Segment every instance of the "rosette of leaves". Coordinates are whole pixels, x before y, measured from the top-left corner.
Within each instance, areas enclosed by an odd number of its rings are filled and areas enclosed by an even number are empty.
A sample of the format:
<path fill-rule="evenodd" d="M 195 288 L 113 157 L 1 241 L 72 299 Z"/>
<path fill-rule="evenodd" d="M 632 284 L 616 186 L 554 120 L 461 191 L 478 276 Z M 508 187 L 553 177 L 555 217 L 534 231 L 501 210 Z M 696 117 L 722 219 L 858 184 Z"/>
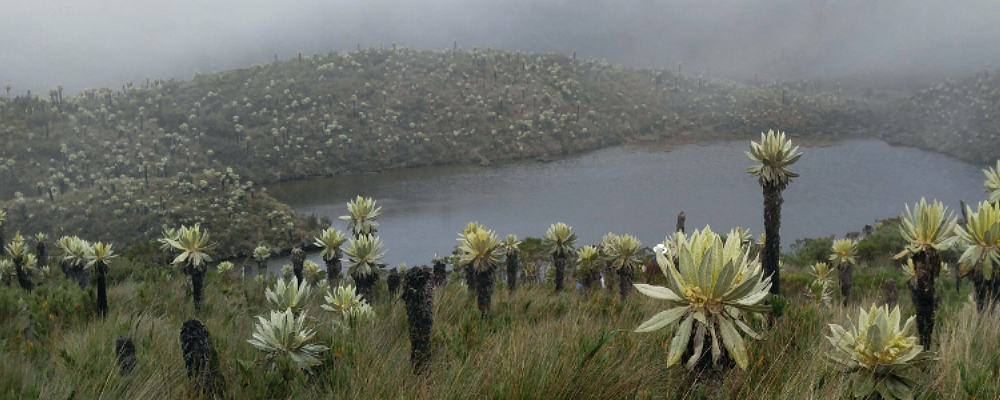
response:
<path fill-rule="evenodd" d="M 707 226 L 703 231 L 695 231 L 689 238 L 682 233 L 675 233 L 674 240 L 678 255 L 676 264 L 661 252 L 656 254 L 656 259 L 667 280 L 667 287 L 644 284 L 634 285 L 640 292 L 655 299 L 666 300 L 671 307 L 647 320 L 637 328 L 636 332 L 649 332 L 679 324 L 674 332 L 668 349 L 667 364 L 671 366 L 679 362 L 690 342 L 693 346 L 693 352 L 686 365 L 690 369 L 694 369 L 703 355 L 706 346 L 710 347 L 713 365 L 721 359 L 723 346 L 740 368 L 745 369 L 749 362 L 746 346 L 740 330 L 756 340 L 761 338 L 745 322 L 746 313 L 762 313 L 771 311 L 763 302 L 769 294 L 770 280 L 764 276 L 759 260 L 750 256 L 750 248 L 741 245 L 737 238 L 728 238 L 725 242 Z"/>
<path fill-rule="evenodd" d="M 207 253 L 215 246 L 209 244 L 209 233 L 197 224 L 192 227 L 183 226 L 177 230 L 174 238 L 166 239 L 168 243 L 178 254 L 171 264 L 181 267 L 191 275 L 193 289 L 192 293 L 195 307 L 200 310 L 203 297 L 203 284 L 207 263 L 213 261 Z"/>
<path fill-rule="evenodd" d="M 835 239 L 832 244 L 832 251 L 829 259 L 837 269 L 840 286 L 841 295 L 843 299 L 843 305 L 846 306 L 848 301 L 853 283 L 853 268 L 857 261 L 857 243 L 849 239 Z"/>
<path fill-rule="evenodd" d="M 347 238 L 343 233 L 333 228 L 329 228 L 322 231 L 320 235 L 315 238 L 314 244 L 323 249 L 320 254 L 326 265 L 329 276 L 334 278 L 340 275 L 341 261 L 343 253 L 341 247 Z"/>
<path fill-rule="evenodd" d="M 303 273 L 307 283 L 315 284 L 319 279 L 323 271 L 316 263 L 310 260 L 305 260 L 303 264 Z"/>
<path fill-rule="evenodd" d="M 861 309 L 857 324 L 848 331 L 839 325 L 831 324 L 831 336 L 826 337 L 835 348 L 826 354 L 827 358 L 841 368 L 843 372 L 850 375 L 851 392 L 854 398 L 867 398 L 876 392 L 884 399 L 912 399 L 916 381 L 906 376 L 908 372 L 923 366 L 936 359 L 932 353 L 924 351 L 924 347 L 916 343 L 918 339 L 915 335 L 915 317 L 909 317 L 900 329 L 901 316 L 898 306 L 890 310 L 887 306 L 878 307 L 873 305 L 869 311 Z"/>
<path fill-rule="evenodd" d="M 333 322 L 335 328 L 349 328 L 357 326 L 358 323 L 372 319 L 376 316 L 370 304 L 357 294 L 354 286 L 350 285 L 340 285 L 332 291 L 328 291 L 324 298 L 327 304 L 320 305 L 323 309 L 337 314 L 342 318 Z"/>
<path fill-rule="evenodd" d="M 640 261 L 635 257 L 642 243 L 634 236 L 626 234 L 621 236 L 610 233 L 605 235 L 602 241 L 602 247 L 611 268 L 616 271 L 619 277 L 619 288 L 622 299 L 626 298 L 631 291 L 633 278 L 634 269 L 640 265 Z M 733 240 L 739 240 L 737 237 Z"/>
<path fill-rule="evenodd" d="M 234 267 L 233 263 L 229 261 L 222 261 L 217 266 L 217 271 L 220 275 L 227 278 L 232 271 Z"/>
<path fill-rule="evenodd" d="M 823 262 L 818 262 L 811 266 L 811 270 L 810 274 L 818 281 L 830 282 L 832 277 L 832 270 L 827 263 Z"/>
<path fill-rule="evenodd" d="M 482 315 L 487 315 L 490 309 L 493 287 L 493 273 L 499 265 L 503 254 L 502 243 L 493 231 L 483 229 L 480 225 L 465 231 L 459 239 L 458 253 L 461 258 L 460 262 L 473 270 L 477 297 L 477 305 Z"/>
<path fill-rule="evenodd" d="M 600 253 L 596 246 L 588 245 L 579 248 L 577 252 L 577 270 L 578 278 L 583 285 L 585 289 L 589 289 L 593 285 L 600 270 Z"/>
<path fill-rule="evenodd" d="M 114 254 L 112 244 L 106 244 L 98 242 L 88 247 L 86 257 L 87 262 L 86 268 L 96 270 L 98 275 L 97 288 L 97 313 L 105 318 L 108 310 L 107 297 L 106 278 L 110 260 L 118 256 Z"/>
<path fill-rule="evenodd" d="M 986 179 L 984 183 L 985 189 L 988 193 L 988 202 L 996 204 L 996 203 L 1000 203 L 1000 161 L 998 159 L 996 169 L 990 168 L 983 171 L 986 177 Z"/>
<path fill-rule="evenodd" d="M 350 239 L 348 248 L 344 250 L 345 254 L 349 257 L 348 271 L 354 280 L 358 290 L 362 297 L 370 301 L 372 297 L 372 289 L 377 278 L 377 269 L 384 265 L 378 262 L 384 257 L 386 252 L 381 241 L 378 236 L 362 235 L 358 237 Z"/>
<path fill-rule="evenodd" d="M 283 311 L 271 311 L 269 316 L 258 316 L 258 321 L 255 325 L 255 332 L 248 342 L 259 350 L 265 353 L 267 359 L 271 360 L 279 356 L 288 356 L 294 364 L 303 370 L 310 371 L 312 367 L 321 364 L 320 354 L 328 350 L 328 347 L 312 342 L 316 331 L 305 326 L 306 316 L 305 312 L 297 316 L 290 308 Z"/>
<path fill-rule="evenodd" d="M 274 288 L 267 288 L 265 292 L 265 297 L 278 310 L 291 309 L 296 312 L 300 312 L 305 303 L 311 292 L 311 288 L 309 284 L 304 282 L 300 283 L 295 279 L 291 279 L 287 281 L 285 279 L 279 278 L 276 283 Z"/>
<path fill-rule="evenodd" d="M 266 260 L 271 256 L 271 252 L 268 247 L 263 245 L 259 245 L 254 249 L 253 254 L 253 259 L 257 262 L 259 274 L 263 275 L 264 271 L 266 271 Z"/>
<path fill-rule="evenodd" d="M 807 294 L 806 292 L 807 297 L 813 300 L 818 305 L 825 303 L 829 304 L 831 300 L 832 292 L 830 281 L 816 279 L 809 284 Z"/>
<path fill-rule="evenodd" d="M 975 295 L 978 309 L 982 311 L 988 305 L 994 305 L 1000 297 L 1000 286 L 993 279 L 995 265 L 1000 264 L 1000 203 L 993 203 L 981 202 L 975 212 L 968 208 L 968 223 L 964 226 L 957 226 L 956 231 L 960 241 L 966 247 L 959 260 L 960 272 L 964 275 L 970 275 L 975 286 Z"/>
<path fill-rule="evenodd" d="M 912 212 L 907 204 L 900 230 L 902 236 L 908 242 L 903 251 L 897 254 L 895 258 L 909 257 L 913 261 L 915 278 L 910 283 L 911 295 L 916 312 L 917 326 L 921 344 L 930 347 L 932 337 L 936 304 L 935 281 L 941 270 L 941 260 L 940 253 L 951 248 L 959 238 L 954 232 L 958 222 L 942 203 L 936 200 L 929 204 L 923 198 L 915 206 Z"/>
<path fill-rule="evenodd" d="M 372 235 L 376 232 L 379 225 L 377 219 L 381 213 L 381 207 L 376 207 L 376 200 L 359 196 L 355 200 L 348 202 L 347 205 L 349 215 L 341 216 L 338 218 L 349 222 L 347 228 L 356 238 L 366 235 Z"/>
<path fill-rule="evenodd" d="M 542 244 L 546 249 L 548 253 L 552 256 L 555 273 L 556 292 L 563 290 L 564 273 L 566 266 L 567 259 L 575 254 L 574 244 L 578 237 L 572 232 L 572 228 L 565 223 L 559 222 L 550 226 L 544 234 Z"/>
<path fill-rule="evenodd" d="M 520 246 L 521 242 L 518 240 L 516 235 L 510 234 L 505 237 L 505 238 L 502 244 L 503 253 L 505 254 L 507 282 L 508 290 L 512 291 L 516 290 L 519 261 Z"/>

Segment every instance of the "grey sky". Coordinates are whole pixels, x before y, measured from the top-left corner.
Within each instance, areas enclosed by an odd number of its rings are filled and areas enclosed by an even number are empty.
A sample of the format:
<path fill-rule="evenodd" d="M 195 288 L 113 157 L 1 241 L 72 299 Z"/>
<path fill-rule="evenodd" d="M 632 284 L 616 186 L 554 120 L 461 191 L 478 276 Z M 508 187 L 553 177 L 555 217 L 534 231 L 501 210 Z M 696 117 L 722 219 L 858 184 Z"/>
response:
<path fill-rule="evenodd" d="M 40 91 L 62 84 L 69 90 L 99 86 L 117 87 L 128 79 L 159 78 L 189 78 L 195 69 L 208 72 L 293 56 L 298 51 L 312 53 L 397 43 L 419 49 L 447 49 L 455 39 L 466 50 L 474 45 L 529 51 L 557 51 L 644 67 L 674 68 L 682 61 L 686 72 L 712 70 L 712 75 L 745 79 L 759 73 L 762 77 L 809 78 L 897 72 L 923 74 L 970 71 L 990 62 L 1000 65 L 1000 1 L 992 0 L 684 0 L 638 1 L 550 0 L 467 1 L 446 0 L 286 1 L 238 0 L 213 1 L 195 0 L 153 1 L 135 0 L 0 0 L 0 83 L 10 82 L 19 94 L 28 89 Z"/>

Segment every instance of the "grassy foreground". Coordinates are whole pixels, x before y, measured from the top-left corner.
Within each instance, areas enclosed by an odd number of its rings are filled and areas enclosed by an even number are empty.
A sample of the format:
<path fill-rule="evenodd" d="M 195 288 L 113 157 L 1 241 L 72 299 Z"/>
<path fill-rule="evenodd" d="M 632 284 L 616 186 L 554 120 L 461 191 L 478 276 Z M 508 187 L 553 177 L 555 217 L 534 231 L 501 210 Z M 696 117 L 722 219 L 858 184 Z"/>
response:
<path fill-rule="evenodd" d="M 268 311 L 262 282 L 222 277 L 211 272 L 207 278 L 205 306 L 199 315 L 194 311 L 185 277 L 167 266 L 134 264 L 118 259 L 111 266 L 108 319 L 103 321 L 93 313 L 94 288 L 83 290 L 56 276 L 30 294 L 15 286 L 0 286 L 0 336 L 5 367 L 0 370 L 0 398 L 200 398 L 187 378 L 179 342 L 180 325 L 187 319 L 199 318 L 209 330 L 225 386 L 222 398 L 548 398 L 699 398 L 704 388 L 691 388 L 684 368 L 666 369 L 666 330 L 644 335 L 631 331 L 665 305 L 636 293 L 624 302 L 601 288 L 586 296 L 573 291 L 553 295 L 552 285 L 525 285 L 512 295 L 499 283 L 490 318 L 480 318 L 474 297 L 456 277 L 436 291 L 434 302 L 433 356 L 425 375 L 414 375 L 410 366 L 406 316 L 401 299 L 391 300 L 382 281 L 377 291 L 376 320 L 346 332 L 331 329 L 332 314 L 319 308 L 324 290 L 314 290 L 306 307 L 319 342 L 331 348 L 311 377 L 287 367 L 272 368 L 246 340 L 250 338 L 255 317 Z M 770 328 L 756 322 L 766 340 L 750 343 L 751 364 L 747 371 L 731 370 L 718 398 L 838 399 L 846 395 L 846 382 L 821 356 L 830 348 L 828 322 L 850 326 L 860 304 L 866 307 L 876 300 L 883 279 L 890 277 L 903 283 L 897 267 L 865 267 L 856 273 L 855 297 L 849 307 L 814 305 L 798 293 L 795 282 L 808 280 L 804 271 L 791 267 L 782 274 L 790 305 Z M 967 399 L 966 389 L 982 398 L 997 397 L 1000 357 L 994 350 L 1000 342 L 1000 313 L 978 315 L 968 300 L 968 282 L 957 292 L 953 280 L 942 280 L 937 291 L 942 295 L 934 348 L 942 359 L 922 374 L 916 398 Z M 118 372 L 114 347 L 117 336 L 130 336 L 136 343 L 138 362 L 134 371 L 122 377 Z M 904 315 L 913 314 L 904 285 L 899 295 Z"/>

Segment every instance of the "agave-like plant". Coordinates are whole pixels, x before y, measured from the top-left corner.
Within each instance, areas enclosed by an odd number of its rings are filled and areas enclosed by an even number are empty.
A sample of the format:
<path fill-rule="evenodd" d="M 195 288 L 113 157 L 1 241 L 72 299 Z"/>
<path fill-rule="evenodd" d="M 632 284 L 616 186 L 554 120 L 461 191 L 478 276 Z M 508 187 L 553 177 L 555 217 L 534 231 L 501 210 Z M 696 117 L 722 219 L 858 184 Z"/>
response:
<path fill-rule="evenodd" d="M 307 283 L 314 284 L 320 280 L 321 275 L 323 272 L 319 265 L 314 262 L 310 260 L 305 260 L 304 262 L 303 273 Z"/>
<path fill-rule="evenodd" d="M 342 320 L 334 320 L 333 324 L 335 328 L 349 328 L 357 326 L 358 323 L 375 318 L 375 313 L 371 306 L 361 296 L 357 294 L 354 286 L 348 285 L 340 285 L 331 292 L 329 290 L 325 296 L 326 304 L 320 306 L 322 309 L 339 314 Z"/>
<path fill-rule="evenodd" d="M 996 169 L 990 168 L 983 171 L 986 177 L 984 184 L 985 188 L 988 193 L 988 201 L 995 204 L 1000 202 L 1000 160 L 998 160 Z"/>
<path fill-rule="evenodd" d="M 707 339 L 710 343 L 713 365 L 718 362 L 722 354 L 719 340 L 739 367 L 745 369 L 749 363 L 746 346 L 739 330 L 756 339 L 761 339 L 744 321 L 747 313 L 769 312 L 770 308 L 762 303 L 769 294 L 770 279 L 764 276 L 759 261 L 750 255 L 749 247 L 742 246 L 737 238 L 731 237 L 724 241 L 707 226 L 704 230 L 694 232 L 689 238 L 679 232 L 673 237 L 678 254 L 677 264 L 662 252 L 656 253 L 656 259 L 667 280 L 667 287 L 644 284 L 634 285 L 640 292 L 655 299 L 666 300 L 672 307 L 659 313 L 639 326 L 636 332 L 648 332 L 679 324 L 673 335 L 668 351 L 667 365 L 671 366 L 679 362 L 691 341 L 694 348 L 686 366 L 690 369 L 700 366 Z"/>
<path fill-rule="evenodd" d="M 309 284 L 304 282 L 300 283 L 297 279 L 291 279 L 286 282 L 283 278 L 279 278 L 274 288 L 267 288 L 265 292 L 265 297 L 278 310 L 291 309 L 297 313 L 302 309 L 311 292 L 311 288 Z"/>
<path fill-rule="evenodd" d="M 83 289 L 89 284 L 89 273 L 86 269 L 87 260 L 86 258 L 87 254 L 90 250 L 91 244 L 84 240 L 74 236 L 61 238 L 59 242 L 59 246 L 62 251 L 62 261 L 66 264 L 68 273 L 72 279 Z"/>
<path fill-rule="evenodd" d="M 274 357 L 283 355 L 288 357 L 301 369 L 310 371 L 312 367 L 321 364 L 320 354 L 328 350 L 326 346 L 312 343 L 316 331 L 305 326 L 306 314 L 302 313 L 296 317 L 295 313 L 290 308 L 283 311 L 271 311 L 269 318 L 258 316 L 258 321 L 255 325 L 255 332 L 248 342 L 259 350 L 265 353 L 267 358 L 273 360 Z"/>
<path fill-rule="evenodd" d="M 825 303 L 829 304 L 831 300 L 832 290 L 830 281 L 826 280 L 816 279 L 809 284 L 807 294 L 806 292 L 807 297 L 813 300 L 818 305 Z"/>
<path fill-rule="evenodd" d="M 634 236 L 626 234 L 621 236 L 610 233 L 605 235 L 602 241 L 602 248 L 612 269 L 616 271 L 619 277 L 619 288 L 622 299 L 625 299 L 631 291 L 633 284 L 633 277 L 634 269 L 640 265 L 640 261 L 635 257 L 642 243 Z M 738 243 L 740 238 L 733 237 Z"/>
<path fill-rule="evenodd" d="M 776 132 L 769 130 L 767 134 L 762 133 L 760 143 L 751 142 L 751 151 L 745 153 L 751 160 L 760 164 L 748 167 L 745 171 L 752 176 L 758 177 L 758 182 L 763 189 L 764 205 L 764 222 L 767 241 L 763 243 L 763 266 L 765 275 L 772 279 L 771 293 L 779 294 L 779 282 L 780 272 L 778 266 L 780 254 L 780 236 L 781 208 L 783 201 L 781 193 L 794 178 L 800 176 L 787 168 L 798 161 L 802 154 L 798 150 L 798 146 L 793 147 L 792 143 L 783 132 Z"/>
<path fill-rule="evenodd" d="M 817 280 L 821 281 L 830 282 L 832 274 L 832 270 L 827 263 L 823 262 L 819 262 L 811 266 L 811 270 L 810 274 Z"/>
<path fill-rule="evenodd" d="M 486 316 L 490 309 L 493 286 L 493 273 L 500 264 L 503 253 L 502 243 L 494 232 L 480 228 L 468 230 L 458 239 L 460 243 L 458 249 L 462 264 L 466 265 L 474 271 L 476 284 L 477 304 L 482 315 Z"/>
<path fill-rule="evenodd" d="M 940 252 L 950 249 L 958 239 L 955 231 L 957 220 L 942 203 L 936 200 L 929 204 L 923 198 L 915 206 L 912 212 L 907 204 L 905 214 L 902 219 L 900 231 L 903 237 L 908 243 L 902 252 L 896 255 L 895 258 L 909 257 L 913 260 L 916 279 L 911 284 L 911 294 L 916 312 L 917 328 L 921 345 L 930 347 L 934 324 L 935 300 L 935 281 L 941 269 Z"/>
<path fill-rule="evenodd" d="M 377 219 L 381 213 L 381 207 L 376 207 L 376 201 L 372 198 L 366 198 L 358 195 L 356 199 L 347 203 L 349 215 L 341 216 L 338 218 L 349 222 L 347 229 L 353 233 L 355 239 L 365 235 L 374 235 L 379 225 Z"/>
<path fill-rule="evenodd" d="M 160 238 L 156 239 L 160 244 L 160 250 L 166 254 L 168 261 L 174 259 L 174 254 L 173 254 L 176 250 L 170 243 L 171 240 L 179 240 L 178 236 L 179 232 L 178 229 L 172 228 L 168 228 L 164 227 Z"/>
<path fill-rule="evenodd" d="M 87 261 L 86 268 L 92 268 L 96 270 L 98 275 L 97 286 L 97 314 L 105 318 L 108 310 L 106 282 L 106 277 L 110 260 L 118 256 L 114 254 L 112 244 L 105 244 L 100 241 L 88 247 L 86 257 Z"/>
<path fill-rule="evenodd" d="M 506 261 L 506 268 L 507 284 L 508 290 L 512 292 L 516 289 L 518 272 L 520 247 L 521 241 L 518 240 L 516 235 L 512 234 L 508 234 L 505 238 L 502 244 L 502 248 Z"/>
<path fill-rule="evenodd" d="M 376 236 L 367 235 L 363 235 L 358 237 L 350 239 L 348 248 L 343 251 L 349 258 L 348 273 L 352 276 L 359 292 L 365 300 L 372 301 L 372 290 L 377 278 L 377 269 L 385 266 L 378 262 L 385 256 L 386 252 L 380 239 Z"/>
<path fill-rule="evenodd" d="M 977 309 L 981 311 L 996 304 L 1000 299 L 1000 287 L 997 280 L 993 279 L 994 267 L 1000 263 L 1000 203 L 981 202 L 975 212 L 967 208 L 968 221 L 965 227 L 957 226 L 956 231 L 961 243 L 967 246 L 960 258 L 960 272 L 964 275 L 970 274 L 975 287 L 975 294 Z"/>
<path fill-rule="evenodd" d="M 901 315 L 898 306 L 890 310 L 887 306 L 878 307 L 873 305 L 869 311 L 861 309 L 857 325 L 848 331 L 839 325 L 834 324 L 830 325 L 832 335 L 827 338 L 834 347 L 833 351 L 826 354 L 827 358 L 850 375 L 853 398 L 868 398 L 876 392 L 884 399 L 912 399 L 916 381 L 906 376 L 908 372 L 928 364 L 936 359 L 932 353 L 925 351 L 923 346 L 917 343 L 917 338 L 913 335 L 915 330 L 914 317 L 908 318 L 900 330 Z"/>
<path fill-rule="evenodd" d="M 562 291 L 566 265 L 568 258 L 575 254 L 574 246 L 577 236 L 572 232 L 572 228 L 565 223 L 559 222 L 550 226 L 543 236 L 543 244 L 553 259 L 555 274 L 556 292 Z"/>
<path fill-rule="evenodd" d="M 857 262 L 857 243 L 849 239 L 835 239 L 832 244 L 832 252 L 829 258 L 830 262 L 837 268 L 843 307 L 847 305 L 851 290 L 853 281 L 852 271 Z"/>
<path fill-rule="evenodd" d="M 4 282 L 4 283 L 9 285 L 10 281 L 16 276 L 16 272 L 12 261 L 7 259 L 0 259 L 0 281 Z"/>
<path fill-rule="evenodd" d="M 599 271 L 601 259 L 599 250 L 596 246 L 588 245 L 579 248 L 577 252 L 577 268 L 578 278 L 582 284 L 585 290 L 589 290 L 597 279 Z"/>
<path fill-rule="evenodd" d="M 182 226 L 176 233 L 175 238 L 167 239 L 168 244 L 179 253 L 171 264 L 178 266 L 182 266 L 184 270 L 190 273 L 192 280 L 194 302 L 196 309 L 200 310 L 202 304 L 204 275 L 207 269 L 207 263 L 213 261 L 207 253 L 215 246 L 208 243 L 210 236 L 207 231 L 201 229 L 199 224 L 192 227 Z"/>
<path fill-rule="evenodd" d="M 328 276 L 335 279 L 341 275 L 341 265 L 342 251 L 341 247 L 347 238 L 343 233 L 333 228 L 329 228 L 322 231 L 320 235 L 315 238 L 315 244 L 323 249 L 320 255 L 326 264 Z"/>
<path fill-rule="evenodd" d="M 253 259 L 257 262 L 258 268 L 258 275 L 263 275 L 266 273 L 267 263 L 266 265 L 267 260 L 271 255 L 271 251 L 267 246 L 263 245 L 259 245 L 254 249 L 253 254 Z"/>
<path fill-rule="evenodd" d="M 12 262 L 13 262 L 18 282 L 22 289 L 30 291 L 34 286 L 30 278 L 29 272 L 24 267 L 24 260 L 28 253 L 28 249 L 21 234 L 18 231 L 13 238 L 12 242 L 6 246 L 6 251 L 10 256 Z"/>

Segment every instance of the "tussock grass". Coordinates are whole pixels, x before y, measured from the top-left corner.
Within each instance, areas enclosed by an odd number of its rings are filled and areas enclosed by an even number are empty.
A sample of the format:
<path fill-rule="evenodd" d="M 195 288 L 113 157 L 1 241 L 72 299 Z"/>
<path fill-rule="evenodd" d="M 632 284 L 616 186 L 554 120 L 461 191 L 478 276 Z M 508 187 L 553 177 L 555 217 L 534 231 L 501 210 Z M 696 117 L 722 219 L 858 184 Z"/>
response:
<path fill-rule="evenodd" d="M 141 266 L 122 261 L 112 267 L 108 319 L 102 320 L 94 315 L 92 289 L 82 290 L 57 277 L 30 294 L 15 286 L 0 286 L 0 306 L 4 368 L 0 369 L 0 398 L 201 398 L 200 392 L 187 379 L 179 342 L 180 325 L 189 318 L 198 318 L 208 327 L 226 386 L 218 395 L 224 398 L 420 398 L 424 399 L 509 398 L 575 399 L 648 398 L 689 399 L 714 393 L 712 398 L 837 399 L 846 393 L 847 381 L 823 360 L 829 322 L 850 326 L 859 308 L 881 300 L 879 275 L 895 271 L 858 271 L 857 297 L 847 308 L 813 305 L 797 293 L 789 292 L 790 306 L 772 324 L 761 318 L 752 323 L 766 338 L 750 342 L 751 364 L 747 371 L 731 370 L 720 388 L 709 392 L 702 386 L 692 386 L 686 370 L 665 368 L 667 331 L 639 335 L 631 330 L 666 305 L 638 294 L 623 300 L 600 288 L 584 295 L 574 291 L 555 294 L 551 285 L 528 285 L 511 294 L 498 284 L 490 316 L 481 318 L 472 292 L 455 280 L 436 290 L 432 358 L 425 373 L 415 376 L 409 362 L 409 342 L 403 301 L 390 298 L 383 282 L 376 288 L 375 320 L 348 331 L 332 329 L 333 314 L 321 309 L 323 290 L 314 290 L 305 308 L 311 325 L 318 328 L 317 340 L 331 348 L 309 376 L 279 357 L 272 364 L 246 342 L 253 330 L 254 317 L 270 310 L 263 295 L 264 283 L 238 279 L 223 280 L 212 271 L 207 278 L 205 307 L 196 314 L 183 275 L 161 266 Z M 921 375 L 918 398 L 962 398 L 973 380 L 983 381 L 973 392 L 980 398 L 997 395 L 998 357 L 994 349 L 1000 339 L 1000 312 L 978 314 L 968 302 L 969 284 L 954 294 L 953 282 L 941 282 L 942 299 L 934 348 L 942 359 Z M 133 372 L 120 377 L 113 345 L 119 335 L 133 338 L 139 360 Z M 914 313 L 903 287 L 899 298 L 905 316 Z M 790 269 L 782 274 L 792 281 L 800 273 Z"/>

